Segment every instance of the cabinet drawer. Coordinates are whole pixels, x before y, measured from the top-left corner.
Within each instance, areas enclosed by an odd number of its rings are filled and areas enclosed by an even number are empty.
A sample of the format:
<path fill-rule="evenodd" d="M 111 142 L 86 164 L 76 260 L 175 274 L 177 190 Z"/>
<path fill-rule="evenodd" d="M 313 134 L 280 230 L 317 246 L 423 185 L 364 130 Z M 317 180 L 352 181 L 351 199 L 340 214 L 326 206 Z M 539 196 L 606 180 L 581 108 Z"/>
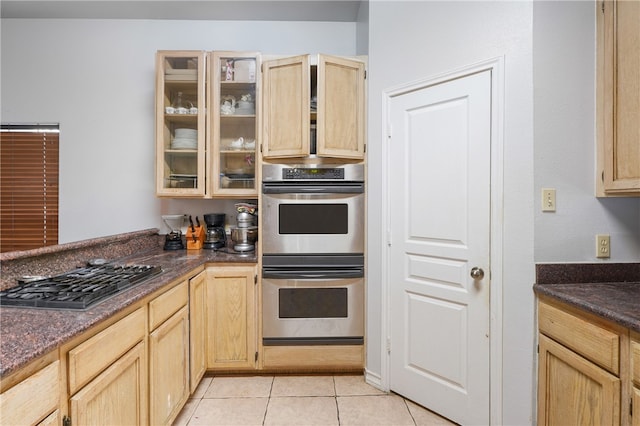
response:
<path fill-rule="evenodd" d="M 540 301 L 539 306 L 539 328 L 541 332 L 569 348 L 598 365 L 617 375 L 619 374 L 619 335 L 600 326 Z"/>
<path fill-rule="evenodd" d="M 632 379 L 636 386 L 640 388 L 640 341 L 632 340 L 631 343 L 631 351 Z"/>
<path fill-rule="evenodd" d="M 73 394 L 137 343 L 144 339 L 145 331 L 146 312 L 144 308 L 140 308 L 68 352 L 69 369 L 68 373 L 70 393 Z"/>
<path fill-rule="evenodd" d="M 10 425 L 23 424 L 34 424 L 41 420 L 48 414 L 55 410 L 58 404 L 60 395 L 59 390 L 59 361 L 55 361 L 0 395 L 0 409 L 2 424 Z"/>
<path fill-rule="evenodd" d="M 149 324 L 150 330 L 154 330 L 158 326 L 187 304 L 188 300 L 188 282 L 186 281 L 169 290 L 156 298 L 149 303 Z"/>

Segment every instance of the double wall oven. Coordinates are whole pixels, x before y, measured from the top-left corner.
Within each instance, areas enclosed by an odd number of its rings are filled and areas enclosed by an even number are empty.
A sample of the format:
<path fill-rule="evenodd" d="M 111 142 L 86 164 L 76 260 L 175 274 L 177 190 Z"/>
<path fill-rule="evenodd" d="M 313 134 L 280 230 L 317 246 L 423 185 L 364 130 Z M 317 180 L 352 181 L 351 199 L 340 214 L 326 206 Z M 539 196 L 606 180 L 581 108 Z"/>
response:
<path fill-rule="evenodd" d="M 263 267 L 262 271 L 263 293 L 263 345 L 301 345 L 362 344 L 364 333 L 364 217 L 365 205 L 364 166 L 360 164 L 323 165 L 284 165 L 264 164 L 262 175 L 262 221 Z"/>

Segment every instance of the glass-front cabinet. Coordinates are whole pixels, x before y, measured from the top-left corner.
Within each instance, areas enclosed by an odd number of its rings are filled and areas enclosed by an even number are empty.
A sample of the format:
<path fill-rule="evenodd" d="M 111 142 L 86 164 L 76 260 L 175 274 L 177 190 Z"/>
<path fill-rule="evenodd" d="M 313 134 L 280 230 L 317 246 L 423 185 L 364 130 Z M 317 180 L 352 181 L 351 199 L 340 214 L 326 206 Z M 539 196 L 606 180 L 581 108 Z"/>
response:
<path fill-rule="evenodd" d="M 209 192 L 213 197 L 244 196 L 257 196 L 256 175 L 256 151 L 258 147 L 259 124 L 260 88 L 260 54 L 256 52 L 233 52 L 217 51 L 209 53 L 211 72 L 211 84 L 209 94 L 211 100 L 210 123 L 209 127 L 212 147 L 211 156 L 212 173 Z"/>
<path fill-rule="evenodd" d="M 206 192 L 206 84 L 206 51 L 157 51 L 156 59 L 156 196 L 205 196 Z"/>

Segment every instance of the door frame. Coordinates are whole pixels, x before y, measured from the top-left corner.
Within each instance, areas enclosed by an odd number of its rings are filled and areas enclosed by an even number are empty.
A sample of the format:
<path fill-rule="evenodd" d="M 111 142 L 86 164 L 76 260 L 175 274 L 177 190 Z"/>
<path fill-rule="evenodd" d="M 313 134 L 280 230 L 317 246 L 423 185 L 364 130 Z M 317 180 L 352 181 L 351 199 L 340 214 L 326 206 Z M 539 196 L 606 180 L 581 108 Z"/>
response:
<path fill-rule="evenodd" d="M 504 233 L 503 212 L 503 179 L 504 157 L 503 153 L 504 135 L 504 57 L 500 56 L 438 75 L 392 87 L 382 91 L 382 133 L 384 141 L 382 171 L 381 175 L 383 184 L 381 195 L 382 208 L 381 215 L 382 222 L 386 227 L 387 243 L 382 250 L 381 281 L 381 368 L 380 387 L 386 391 L 390 391 L 390 357 L 388 347 L 390 339 L 390 247 L 388 239 L 390 234 L 390 207 L 389 203 L 391 166 L 389 162 L 391 146 L 389 142 L 390 124 L 389 116 L 391 99 L 397 96 L 484 71 L 491 70 L 491 119 L 490 156 L 491 160 L 490 175 L 491 182 L 490 189 L 490 307 L 490 424 L 502 424 L 502 363 L 503 329 L 502 324 L 503 302 L 503 237 Z"/>

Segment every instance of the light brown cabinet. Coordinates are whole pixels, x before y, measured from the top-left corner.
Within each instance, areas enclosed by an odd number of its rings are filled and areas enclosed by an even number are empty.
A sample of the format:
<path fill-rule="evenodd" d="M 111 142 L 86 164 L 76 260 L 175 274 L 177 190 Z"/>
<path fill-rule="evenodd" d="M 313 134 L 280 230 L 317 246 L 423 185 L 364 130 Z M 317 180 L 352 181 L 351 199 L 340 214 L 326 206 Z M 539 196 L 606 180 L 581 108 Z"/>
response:
<path fill-rule="evenodd" d="M 539 351 L 538 362 L 538 425 L 586 424 L 611 425 L 639 424 L 638 415 L 633 413 L 640 407 L 640 343 L 638 334 L 618 325 L 561 303 L 543 298 L 538 302 Z"/>
<path fill-rule="evenodd" d="M 74 424 L 147 424 L 147 397 L 148 386 L 147 377 L 146 316 L 146 307 L 142 307 L 72 349 L 68 353 L 68 385 L 71 396 L 69 414 Z"/>
<path fill-rule="evenodd" d="M 190 392 L 194 393 L 207 368 L 206 347 L 206 316 L 207 312 L 206 307 L 206 272 L 204 271 L 189 280 L 189 322 L 190 344 Z"/>
<path fill-rule="evenodd" d="M 52 358 L 53 360 L 40 369 L 6 390 L 4 381 L 3 390 L 0 396 L 0 419 L 2 424 L 10 425 L 25 424 L 58 424 L 60 415 L 58 407 L 60 396 L 60 361 L 56 358 Z"/>
<path fill-rule="evenodd" d="M 149 342 L 149 405 L 150 411 L 149 420 L 151 425 L 171 425 L 186 402 L 190 393 L 189 376 L 189 325 L 188 304 L 189 290 L 187 280 L 166 292 L 149 303 L 149 325 L 150 329 Z"/>
<path fill-rule="evenodd" d="M 632 408 L 631 412 L 632 418 L 630 423 L 634 426 L 640 426 L 640 333 L 631 333 L 630 354 L 631 366 L 630 370 L 631 380 L 631 399 Z"/>
<path fill-rule="evenodd" d="M 311 155 L 326 157 L 356 160 L 364 160 L 365 142 L 365 67 L 363 62 L 349 59 L 325 55 L 318 55 L 317 65 L 310 65 L 310 55 L 302 55 L 293 57 L 265 61 L 263 65 L 262 86 L 263 101 L 262 158 L 267 159 L 305 157 Z"/>
<path fill-rule="evenodd" d="M 178 197 L 204 197 L 206 193 L 206 99 L 205 95 L 206 53 L 202 51 L 158 51 L 156 55 L 156 127 L 155 131 L 156 145 L 156 195 Z"/>
<path fill-rule="evenodd" d="M 209 56 L 211 67 L 211 81 L 209 95 L 211 100 L 209 129 L 212 149 L 208 169 L 212 170 L 210 194 L 215 197 L 230 196 L 257 196 L 256 161 L 256 153 L 259 133 L 260 79 L 260 54 L 256 52 L 211 52 Z"/>
<path fill-rule="evenodd" d="M 255 369 L 257 364 L 257 320 L 256 315 L 257 309 L 256 266 L 244 267 L 216 267 L 207 268 L 206 291 L 207 311 L 207 369 L 217 369 L 238 370 Z"/>
<path fill-rule="evenodd" d="M 228 198 L 257 196 L 256 161 L 257 140 L 259 136 L 260 54 L 252 52 L 157 51 L 156 59 L 156 195 L 165 197 Z"/>
<path fill-rule="evenodd" d="M 640 196 L 640 2 L 634 1 L 600 0 L 596 2 L 597 28 L 597 129 L 598 159 L 596 184 L 597 196 Z"/>

